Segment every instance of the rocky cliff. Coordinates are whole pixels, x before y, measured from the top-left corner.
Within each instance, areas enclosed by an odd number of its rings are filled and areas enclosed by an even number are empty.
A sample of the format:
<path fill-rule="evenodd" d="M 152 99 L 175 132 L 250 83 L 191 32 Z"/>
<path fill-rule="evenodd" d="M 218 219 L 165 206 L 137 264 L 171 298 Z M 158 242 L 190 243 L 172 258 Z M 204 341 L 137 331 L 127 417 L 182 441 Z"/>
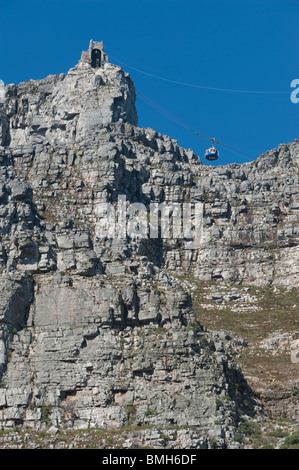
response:
<path fill-rule="evenodd" d="M 6 86 L 4 102 L 0 106 L 0 380 L 0 422 L 3 429 L 61 430 L 76 429 L 138 429 L 136 441 L 161 446 L 161 436 L 167 434 L 166 447 L 234 447 L 242 445 L 241 430 L 248 418 L 258 419 L 263 413 L 260 399 L 246 380 L 234 353 L 247 343 L 204 326 L 205 315 L 210 309 L 195 297 L 198 288 L 206 288 L 202 298 L 220 304 L 226 300 L 251 302 L 243 286 L 297 289 L 299 278 L 299 179 L 298 175 L 299 141 L 282 145 L 248 164 L 206 167 L 192 151 L 181 148 L 176 141 L 149 128 L 138 128 L 134 86 L 129 75 L 120 67 L 107 63 L 97 69 L 81 62 L 67 74 Z M 151 203 L 164 203 L 172 208 L 192 203 L 202 208 L 201 242 L 194 247 L 186 237 L 101 236 L 104 219 L 100 210 L 105 203 L 116 210 L 122 196 L 129 203 L 149 208 Z M 225 285 L 230 290 L 227 299 L 218 290 Z M 130 213 L 123 223 L 133 222 Z M 295 406 L 292 401 L 291 413 L 294 418 Z"/>

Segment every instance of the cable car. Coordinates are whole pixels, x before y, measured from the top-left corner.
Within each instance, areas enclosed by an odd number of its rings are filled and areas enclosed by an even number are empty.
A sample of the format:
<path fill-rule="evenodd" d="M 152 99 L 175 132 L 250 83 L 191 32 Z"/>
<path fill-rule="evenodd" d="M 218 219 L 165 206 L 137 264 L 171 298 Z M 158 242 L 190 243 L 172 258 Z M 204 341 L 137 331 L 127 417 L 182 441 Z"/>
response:
<path fill-rule="evenodd" d="M 216 142 L 215 138 L 213 138 L 209 139 L 213 142 L 213 146 L 212 147 L 207 149 L 205 153 L 205 158 L 210 161 L 214 161 L 218 159 L 219 155 L 218 151 L 215 147 L 215 142 Z"/>

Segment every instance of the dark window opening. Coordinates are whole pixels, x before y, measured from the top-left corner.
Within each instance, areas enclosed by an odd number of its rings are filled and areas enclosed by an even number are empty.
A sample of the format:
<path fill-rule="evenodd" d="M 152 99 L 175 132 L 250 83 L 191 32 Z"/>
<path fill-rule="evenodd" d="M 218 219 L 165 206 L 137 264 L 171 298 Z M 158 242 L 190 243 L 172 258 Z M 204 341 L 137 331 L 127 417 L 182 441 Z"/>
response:
<path fill-rule="evenodd" d="M 93 49 L 91 53 L 91 65 L 93 68 L 97 68 L 101 66 L 101 51 L 98 49 Z"/>

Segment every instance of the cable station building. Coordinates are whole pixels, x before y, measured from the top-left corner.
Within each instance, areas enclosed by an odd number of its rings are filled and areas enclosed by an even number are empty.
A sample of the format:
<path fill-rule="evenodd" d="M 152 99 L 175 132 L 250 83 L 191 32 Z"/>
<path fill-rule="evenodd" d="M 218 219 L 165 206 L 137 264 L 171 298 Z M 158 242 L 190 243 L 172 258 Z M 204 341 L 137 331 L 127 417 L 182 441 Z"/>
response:
<path fill-rule="evenodd" d="M 102 40 L 101 42 L 90 40 L 89 47 L 88 51 L 82 51 L 80 62 L 82 64 L 88 64 L 92 66 L 90 67 L 97 68 L 101 67 L 105 64 L 104 63 L 108 62 L 108 55 L 104 53 L 104 46 Z"/>

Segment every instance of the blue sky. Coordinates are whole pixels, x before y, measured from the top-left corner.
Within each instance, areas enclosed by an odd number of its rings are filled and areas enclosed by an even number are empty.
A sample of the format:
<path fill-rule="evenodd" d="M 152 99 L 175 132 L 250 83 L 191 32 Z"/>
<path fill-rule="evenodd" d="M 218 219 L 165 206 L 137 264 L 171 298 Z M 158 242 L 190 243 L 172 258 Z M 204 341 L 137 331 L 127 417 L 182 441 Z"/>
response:
<path fill-rule="evenodd" d="M 78 62 L 82 50 L 87 50 L 90 39 L 103 41 L 111 62 L 122 66 L 131 74 L 137 89 L 160 107 L 199 132 L 225 143 L 225 148 L 219 146 L 220 154 L 219 164 L 249 162 L 261 153 L 299 137 L 298 121 L 299 105 L 290 101 L 290 82 L 299 77 L 299 38 L 298 34 L 299 0 L 89 0 L 46 0 L 40 1 L 0 0 L 0 78 L 6 83 L 18 83 L 32 78 L 37 79 L 67 71 Z M 185 148 L 192 148 L 201 158 L 209 141 L 160 113 L 137 96 L 139 126 L 152 128 L 175 139 Z M 240 90 L 286 92 L 282 94 L 235 93 L 203 89 L 196 86 Z M 154 78 L 146 74 L 158 76 L 169 81 Z M 182 82 L 192 86 L 177 84 L 170 81 Z"/>

